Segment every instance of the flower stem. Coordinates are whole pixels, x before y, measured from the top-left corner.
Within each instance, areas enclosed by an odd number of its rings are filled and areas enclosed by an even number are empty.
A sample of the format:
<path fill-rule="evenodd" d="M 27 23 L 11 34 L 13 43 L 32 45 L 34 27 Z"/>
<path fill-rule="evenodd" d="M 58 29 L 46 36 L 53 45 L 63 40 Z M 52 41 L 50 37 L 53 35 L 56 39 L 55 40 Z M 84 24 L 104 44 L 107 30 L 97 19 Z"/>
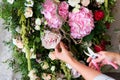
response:
<path fill-rule="evenodd" d="M 25 51 L 28 65 L 28 70 L 30 71 L 31 70 L 31 66 L 30 55 L 30 50 L 28 45 L 29 41 L 28 43 L 28 38 L 26 36 L 27 34 L 26 27 L 25 23 L 26 25 L 26 20 L 23 14 L 21 16 L 20 23 L 22 28 L 21 29 L 22 41 L 24 44 Z"/>
<path fill-rule="evenodd" d="M 105 3 L 104 3 L 106 10 L 108 7 L 108 0 L 105 0 Z"/>

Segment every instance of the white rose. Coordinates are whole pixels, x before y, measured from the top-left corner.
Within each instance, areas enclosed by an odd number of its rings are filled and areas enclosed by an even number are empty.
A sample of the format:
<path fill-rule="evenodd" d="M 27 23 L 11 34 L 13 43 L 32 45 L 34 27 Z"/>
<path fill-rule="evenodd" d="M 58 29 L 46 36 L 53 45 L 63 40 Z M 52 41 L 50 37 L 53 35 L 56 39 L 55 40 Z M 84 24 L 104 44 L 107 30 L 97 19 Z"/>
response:
<path fill-rule="evenodd" d="M 80 0 L 68 0 L 69 6 L 70 4 L 73 8 L 74 7 L 80 3 Z"/>
<path fill-rule="evenodd" d="M 14 2 L 14 0 L 7 0 L 8 3 L 13 4 Z"/>
<path fill-rule="evenodd" d="M 104 3 L 104 0 L 96 0 L 96 2 L 100 4 Z"/>
<path fill-rule="evenodd" d="M 26 7 L 25 12 L 24 14 L 26 18 L 32 17 L 33 15 L 33 13 L 32 8 L 28 7 Z"/>
<path fill-rule="evenodd" d="M 48 56 L 51 60 L 55 60 L 56 58 L 54 54 L 54 52 L 50 52 Z"/>
<path fill-rule="evenodd" d="M 36 25 L 35 28 L 35 30 L 40 30 L 40 26 L 38 25 Z"/>
<path fill-rule="evenodd" d="M 81 3 L 83 6 L 88 6 L 90 4 L 90 0 L 82 0 Z"/>
<path fill-rule="evenodd" d="M 41 25 L 41 19 L 39 18 L 38 17 L 35 21 L 35 25 Z"/>
<path fill-rule="evenodd" d="M 51 69 L 51 71 L 55 71 L 55 66 L 52 66 Z"/>
<path fill-rule="evenodd" d="M 33 0 L 27 0 L 27 3 L 26 1 L 25 6 L 29 7 L 33 7 L 34 3 Z"/>
<path fill-rule="evenodd" d="M 13 44 L 17 46 L 17 47 L 22 49 L 23 48 L 23 44 L 21 40 L 13 39 Z"/>
<path fill-rule="evenodd" d="M 61 36 L 62 37 L 60 33 L 54 33 L 50 31 L 46 30 L 45 32 L 44 30 L 44 35 L 41 36 L 42 46 L 43 46 L 47 49 L 54 49 L 58 44 L 61 40 Z"/>

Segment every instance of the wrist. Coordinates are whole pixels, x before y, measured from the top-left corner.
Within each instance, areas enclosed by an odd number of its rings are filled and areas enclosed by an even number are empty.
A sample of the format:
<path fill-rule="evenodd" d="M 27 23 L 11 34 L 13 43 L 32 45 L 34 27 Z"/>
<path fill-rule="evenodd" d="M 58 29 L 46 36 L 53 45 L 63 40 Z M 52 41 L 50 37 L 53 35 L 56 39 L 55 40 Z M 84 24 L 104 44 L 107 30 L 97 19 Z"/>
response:
<path fill-rule="evenodd" d="M 119 66 L 120 66 L 120 53 L 118 53 L 116 57 L 116 61 Z"/>
<path fill-rule="evenodd" d="M 69 62 L 67 63 L 71 65 L 72 65 L 78 61 L 73 57 L 71 57 Z"/>

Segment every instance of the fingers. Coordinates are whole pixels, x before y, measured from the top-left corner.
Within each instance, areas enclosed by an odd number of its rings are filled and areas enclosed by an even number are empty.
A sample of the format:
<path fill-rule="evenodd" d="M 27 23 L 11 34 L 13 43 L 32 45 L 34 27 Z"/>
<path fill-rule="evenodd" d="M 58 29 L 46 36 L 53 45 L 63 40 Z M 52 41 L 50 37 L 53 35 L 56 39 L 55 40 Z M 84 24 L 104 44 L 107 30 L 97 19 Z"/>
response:
<path fill-rule="evenodd" d="M 56 46 L 55 51 L 57 53 L 61 52 L 60 51 L 60 43 Z"/>
<path fill-rule="evenodd" d="M 87 60 L 88 63 L 91 62 L 92 58 L 90 56 Z"/>
<path fill-rule="evenodd" d="M 66 48 L 64 44 L 62 43 L 64 42 L 60 42 L 60 47 L 62 50 L 66 50 Z"/>

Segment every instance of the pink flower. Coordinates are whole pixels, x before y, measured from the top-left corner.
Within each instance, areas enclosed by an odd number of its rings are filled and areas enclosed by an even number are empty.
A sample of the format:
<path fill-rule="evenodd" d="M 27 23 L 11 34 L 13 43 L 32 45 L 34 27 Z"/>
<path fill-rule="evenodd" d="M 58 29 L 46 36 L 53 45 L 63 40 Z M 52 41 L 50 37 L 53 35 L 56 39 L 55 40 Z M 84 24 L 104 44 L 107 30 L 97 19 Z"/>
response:
<path fill-rule="evenodd" d="M 44 14 L 44 15 L 49 27 L 52 28 L 58 28 L 62 26 L 62 20 L 57 13 L 57 5 L 52 1 L 54 0 L 46 0 L 42 6 L 43 6 L 43 11 L 40 13 Z"/>
<path fill-rule="evenodd" d="M 65 20 L 67 19 L 69 11 L 68 12 L 69 5 L 64 1 L 62 2 L 61 3 L 58 8 L 59 15 Z"/>
<path fill-rule="evenodd" d="M 80 12 L 73 12 L 69 13 L 69 21 L 68 21 L 71 28 L 71 34 L 73 38 L 79 39 L 84 37 L 85 36 L 90 34 L 91 30 L 93 30 L 94 26 L 94 21 L 93 16 L 91 11 L 84 7 L 81 7 L 79 11 Z"/>
<path fill-rule="evenodd" d="M 56 33 L 46 30 L 45 32 L 44 30 L 44 35 L 42 35 L 41 39 L 42 43 L 42 47 L 43 46 L 47 49 L 54 49 L 58 44 L 61 40 L 61 36 L 62 37 L 60 33 Z"/>

